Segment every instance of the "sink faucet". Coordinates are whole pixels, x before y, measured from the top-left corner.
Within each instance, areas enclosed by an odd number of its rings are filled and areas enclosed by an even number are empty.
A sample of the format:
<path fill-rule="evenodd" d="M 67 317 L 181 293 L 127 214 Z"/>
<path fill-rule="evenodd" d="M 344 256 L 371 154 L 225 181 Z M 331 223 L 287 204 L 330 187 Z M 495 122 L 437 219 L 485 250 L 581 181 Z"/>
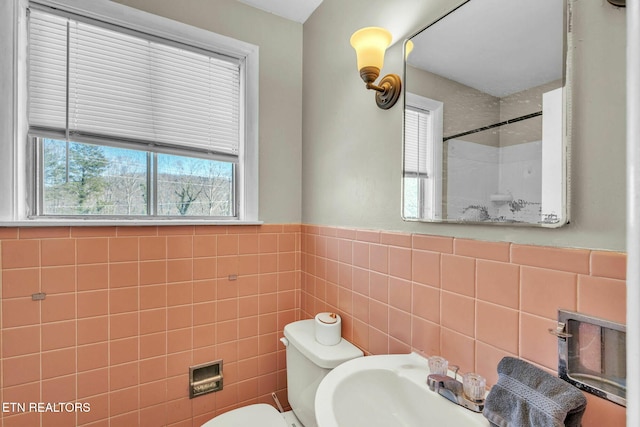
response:
<path fill-rule="evenodd" d="M 440 374 L 430 374 L 427 378 L 427 383 L 430 390 L 436 392 L 451 401 L 457 404 L 475 412 L 482 412 L 484 407 L 484 385 L 479 389 L 473 386 L 469 389 L 475 389 L 476 393 L 470 392 L 475 396 L 468 396 L 468 393 L 465 393 L 465 386 L 455 378 Z M 451 367 L 455 369 L 453 374 L 457 376 L 457 367 Z"/>

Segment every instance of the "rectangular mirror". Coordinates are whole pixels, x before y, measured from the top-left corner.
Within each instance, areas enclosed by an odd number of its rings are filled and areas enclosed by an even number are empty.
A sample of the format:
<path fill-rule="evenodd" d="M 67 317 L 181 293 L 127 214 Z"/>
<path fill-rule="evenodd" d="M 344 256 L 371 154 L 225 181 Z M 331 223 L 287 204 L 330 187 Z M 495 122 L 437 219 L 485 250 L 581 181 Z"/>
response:
<path fill-rule="evenodd" d="M 567 0 L 469 0 L 405 41 L 403 171 L 403 219 L 416 221 L 560 227 L 568 222 L 568 150 L 570 139 L 569 90 L 570 14 Z"/>

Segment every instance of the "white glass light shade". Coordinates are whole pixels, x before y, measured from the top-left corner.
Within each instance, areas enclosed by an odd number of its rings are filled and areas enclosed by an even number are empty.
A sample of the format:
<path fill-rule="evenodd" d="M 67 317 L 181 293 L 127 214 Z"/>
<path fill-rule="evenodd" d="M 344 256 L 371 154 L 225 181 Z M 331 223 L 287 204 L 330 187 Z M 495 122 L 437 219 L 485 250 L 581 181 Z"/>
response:
<path fill-rule="evenodd" d="M 375 67 L 381 70 L 383 66 L 386 48 L 391 44 L 392 36 L 387 30 L 377 27 L 366 27 L 357 31 L 351 36 L 350 43 L 355 50 L 357 55 L 357 65 L 359 70 L 365 67 Z"/>

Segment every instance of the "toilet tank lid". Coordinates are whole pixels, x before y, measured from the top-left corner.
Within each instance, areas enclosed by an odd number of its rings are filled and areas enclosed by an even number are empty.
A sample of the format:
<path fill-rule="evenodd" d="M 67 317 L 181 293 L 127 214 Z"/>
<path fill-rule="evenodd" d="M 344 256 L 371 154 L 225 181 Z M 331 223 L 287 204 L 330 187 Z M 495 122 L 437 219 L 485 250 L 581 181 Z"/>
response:
<path fill-rule="evenodd" d="M 313 318 L 294 322 L 286 325 L 284 329 L 284 335 L 289 341 L 290 345 L 294 345 L 304 356 L 320 367 L 328 369 L 332 369 L 344 362 L 364 355 L 362 351 L 346 340 L 343 337 L 338 344 L 331 346 L 323 345 L 316 341 L 315 336 L 315 327 Z"/>

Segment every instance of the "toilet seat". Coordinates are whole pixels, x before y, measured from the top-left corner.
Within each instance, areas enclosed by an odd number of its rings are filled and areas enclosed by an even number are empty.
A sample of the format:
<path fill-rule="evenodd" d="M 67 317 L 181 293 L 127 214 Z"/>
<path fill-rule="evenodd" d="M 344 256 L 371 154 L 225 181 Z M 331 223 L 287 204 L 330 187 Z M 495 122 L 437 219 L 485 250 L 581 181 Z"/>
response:
<path fill-rule="evenodd" d="M 279 412 L 273 406 L 266 404 L 254 404 L 236 409 L 217 416 L 204 424 L 200 427 L 288 427 L 285 420 Z"/>

